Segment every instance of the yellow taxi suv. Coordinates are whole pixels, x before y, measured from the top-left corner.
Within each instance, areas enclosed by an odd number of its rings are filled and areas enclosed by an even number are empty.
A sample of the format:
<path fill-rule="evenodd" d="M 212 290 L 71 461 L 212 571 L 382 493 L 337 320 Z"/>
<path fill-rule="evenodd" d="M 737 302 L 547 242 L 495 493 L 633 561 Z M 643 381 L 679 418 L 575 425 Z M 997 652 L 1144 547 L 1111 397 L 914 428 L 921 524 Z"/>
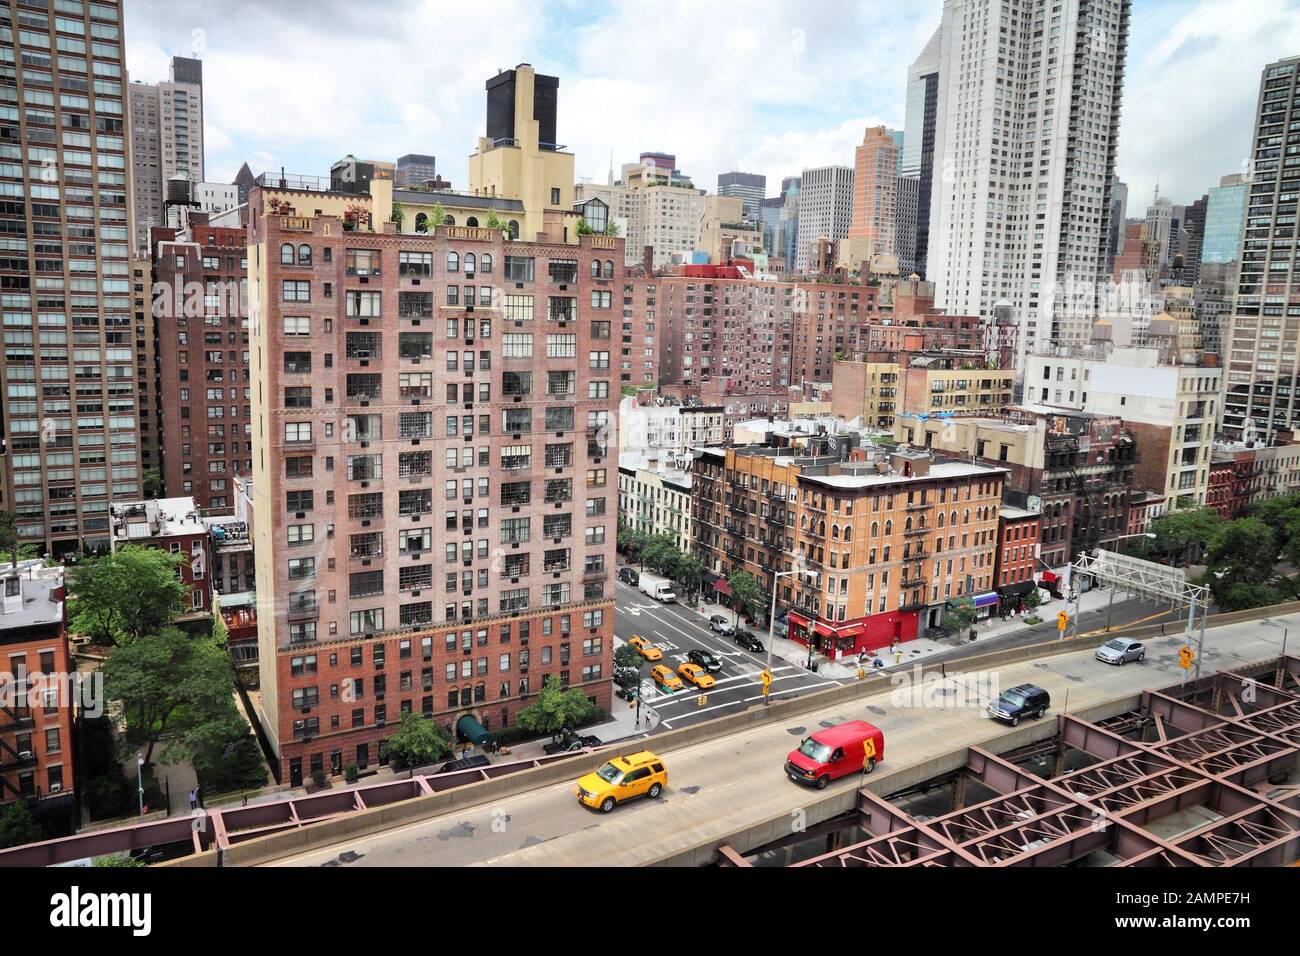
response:
<path fill-rule="evenodd" d="M 678 668 L 678 672 L 682 679 L 701 690 L 711 689 L 715 684 L 715 678 L 699 665 L 692 663 L 684 663 Z"/>
<path fill-rule="evenodd" d="M 660 649 L 654 646 L 644 638 L 640 636 L 634 636 L 628 642 L 644 659 L 651 662 L 660 660 L 662 657 L 662 653 Z"/>
<path fill-rule="evenodd" d="M 599 769 L 580 778 L 576 787 L 576 795 L 582 804 L 605 813 L 611 812 L 617 805 L 637 797 L 657 798 L 667 784 L 667 774 L 663 761 L 652 752 L 645 751 L 625 756 L 614 757 Z"/>
<path fill-rule="evenodd" d="M 683 684 L 679 677 L 666 665 L 657 665 L 650 670 L 652 680 L 663 689 L 670 692 L 683 689 Z"/>

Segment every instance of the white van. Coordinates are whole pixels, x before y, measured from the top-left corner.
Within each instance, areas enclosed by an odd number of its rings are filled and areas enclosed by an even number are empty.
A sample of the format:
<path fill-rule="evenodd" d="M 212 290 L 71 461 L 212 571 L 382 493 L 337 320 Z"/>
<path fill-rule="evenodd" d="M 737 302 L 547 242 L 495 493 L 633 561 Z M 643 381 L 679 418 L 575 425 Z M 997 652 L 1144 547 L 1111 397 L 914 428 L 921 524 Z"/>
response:
<path fill-rule="evenodd" d="M 641 573 L 639 581 L 639 588 L 642 593 L 662 603 L 675 603 L 677 599 L 673 583 L 667 579 L 647 573 Z"/>

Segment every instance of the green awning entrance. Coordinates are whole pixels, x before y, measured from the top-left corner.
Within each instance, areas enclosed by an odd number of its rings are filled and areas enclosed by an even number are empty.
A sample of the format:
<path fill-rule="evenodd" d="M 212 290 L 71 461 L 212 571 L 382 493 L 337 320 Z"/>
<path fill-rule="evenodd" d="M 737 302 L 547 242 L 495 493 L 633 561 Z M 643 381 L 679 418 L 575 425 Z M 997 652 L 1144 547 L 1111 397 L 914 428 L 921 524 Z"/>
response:
<path fill-rule="evenodd" d="M 491 739 L 491 735 L 474 716 L 468 714 L 461 717 L 456 723 L 456 732 L 459 740 L 472 742 L 476 746 L 481 746 Z"/>

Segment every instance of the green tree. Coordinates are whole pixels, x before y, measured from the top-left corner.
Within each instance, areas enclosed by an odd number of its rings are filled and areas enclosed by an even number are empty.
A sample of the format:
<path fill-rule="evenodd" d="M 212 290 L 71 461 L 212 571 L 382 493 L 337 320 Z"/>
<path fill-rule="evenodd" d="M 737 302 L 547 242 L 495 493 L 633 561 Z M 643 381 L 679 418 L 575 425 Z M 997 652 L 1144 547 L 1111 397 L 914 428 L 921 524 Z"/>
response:
<path fill-rule="evenodd" d="M 42 837 L 41 828 L 32 815 L 25 802 L 21 800 L 13 800 L 0 815 L 0 848 L 9 848 L 37 841 Z"/>
<path fill-rule="evenodd" d="M 604 232 L 604 236 L 617 237 L 621 235 L 621 228 L 617 221 L 611 218 L 607 222 Z"/>
<path fill-rule="evenodd" d="M 162 758 L 170 763 L 184 757 L 194 757 L 216 747 L 222 747 L 247 733 L 247 727 L 233 704 L 233 675 L 226 652 L 206 638 L 193 638 L 174 628 L 165 629 L 119 647 L 101 667 L 106 698 L 120 702 L 127 719 L 127 739 L 130 744 L 145 746 L 145 764 L 151 764 L 154 748 L 166 737 Z"/>
<path fill-rule="evenodd" d="M 1222 529 L 1224 523 L 1216 509 L 1206 507 L 1172 512 L 1157 519 L 1150 525 L 1150 531 L 1155 534 L 1154 545 L 1155 550 L 1171 559 L 1176 564 L 1184 564 L 1202 548 L 1210 546 Z"/>
<path fill-rule="evenodd" d="M 1024 607 L 1030 610 L 1038 608 L 1042 603 L 1042 599 L 1038 587 L 1034 587 L 1024 594 L 1021 600 Z"/>
<path fill-rule="evenodd" d="M 184 607 L 190 588 L 179 580 L 179 570 L 186 559 L 155 548 L 126 545 L 116 551 L 87 559 L 69 571 L 69 617 L 73 632 L 88 635 L 98 643 L 122 645 L 134 641 L 171 623 Z"/>
<path fill-rule="evenodd" d="M 616 649 L 613 660 L 615 682 L 624 687 L 640 685 L 642 667 L 646 659 L 634 648 L 628 644 L 623 644 Z"/>
<path fill-rule="evenodd" d="M 594 234 L 595 231 L 589 222 L 584 217 L 580 219 L 576 228 L 577 234 L 581 236 Z"/>
<path fill-rule="evenodd" d="M 153 467 L 143 469 L 142 473 L 144 496 L 147 499 L 154 499 L 161 496 L 162 488 L 162 482 L 160 469 Z"/>
<path fill-rule="evenodd" d="M 217 793 L 260 788 L 268 783 L 269 775 L 265 759 L 260 748 L 251 732 L 245 730 L 242 736 L 206 747 L 193 757 L 193 766 L 206 793 Z"/>
<path fill-rule="evenodd" d="M 1225 610 L 1240 610 L 1272 603 L 1278 598 L 1274 585 L 1277 549 L 1272 528 L 1259 517 L 1249 517 L 1226 523 L 1211 543 L 1206 555 L 1210 587 L 1217 603 Z"/>
<path fill-rule="evenodd" d="M 960 597 L 950 602 L 944 612 L 941 623 L 942 627 L 949 632 L 956 634 L 964 633 L 975 622 L 977 611 L 973 602 L 969 597 Z"/>
<path fill-rule="evenodd" d="M 11 512 L 5 511 L 0 513 L 0 553 L 9 555 L 15 569 L 19 559 L 19 541 L 15 519 L 15 515 Z"/>
<path fill-rule="evenodd" d="M 394 201 L 392 206 L 391 221 L 397 224 L 399 232 L 400 232 L 404 224 L 406 216 L 402 203 Z"/>
<path fill-rule="evenodd" d="M 128 853 L 123 852 L 97 857 L 93 860 L 93 867 L 122 867 L 126 868 L 145 867 L 146 863 L 140 859 L 133 857 Z"/>
<path fill-rule="evenodd" d="M 698 592 L 701 586 L 704 572 L 704 565 L 698 558 L 690 554 L 683 554 L 677 565 L 676 578 L 687 592 L 692 593 Z"/>
<path fill-rule="evenodd" d="M 554 734 L 565 728 L 576 728 L 596 714 L 596 708 L 580 689 L 564 690 L 558 677 L 550 674 L 546 679 L 536 701 L 518 713 L 517 723 L 530 732 Z"/>
<path fill-rule="evenodd" d="M 394 770 L 426 765 L 451 752 L 451 748 L 440 726 L 431 718 L 412 709 L 402 713 L 398 730 L 384 740 L 385 753 L 395 765 Z"/>
<path fill-rule="evenodd" d="M 756 621 L 764 608 L 764 595 L 753 575 L 745 571 L 735 571 L 726 579 L 731 594 L 735 616 L 735 627 L 739 629 L 741 612 Z"/>

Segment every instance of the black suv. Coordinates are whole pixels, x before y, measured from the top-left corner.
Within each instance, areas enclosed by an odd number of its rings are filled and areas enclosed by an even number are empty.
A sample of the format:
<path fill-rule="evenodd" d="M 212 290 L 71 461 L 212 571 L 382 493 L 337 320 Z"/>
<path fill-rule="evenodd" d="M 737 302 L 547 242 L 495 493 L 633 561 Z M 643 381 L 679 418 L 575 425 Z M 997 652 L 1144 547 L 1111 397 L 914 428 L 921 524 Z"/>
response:
<path fill-rule="evenodd" d="M 1022 684 L 1001 694 L 999 698 L 988 705 L 988 712 L 991 717 L 1008 722 L 1013 726 L 1018 726 L 1022 718 L 1041 718 L 1050 705 L 1050 697 L 1047 691 L 1035 685 L 1029 684 Z"/>
<path fill-rule="evenodd" d="M 764 650 L 764 646 L 752 632 L 747 630 L 740 630 L 733 635 L 734 642 L 739 646 L 754 653 L 762 653 Z"/>
<path fill-rule="evenodd" d="M 710 673 L 715 673 L 721 670 L 722 666 L 722 661 L 715 655 L 708 651 L 695 649 L 690 651 L 687 656 L 689 662 L 693 663 L 702 667 Z"/>
<path fill-rule="evenodd" d="M 618 579 L 623 582 L 632 586 L 637 586 L 639 583 L 639 575 L 637 571 L 628 567 L 619 568 L 618 575 Z"/>

